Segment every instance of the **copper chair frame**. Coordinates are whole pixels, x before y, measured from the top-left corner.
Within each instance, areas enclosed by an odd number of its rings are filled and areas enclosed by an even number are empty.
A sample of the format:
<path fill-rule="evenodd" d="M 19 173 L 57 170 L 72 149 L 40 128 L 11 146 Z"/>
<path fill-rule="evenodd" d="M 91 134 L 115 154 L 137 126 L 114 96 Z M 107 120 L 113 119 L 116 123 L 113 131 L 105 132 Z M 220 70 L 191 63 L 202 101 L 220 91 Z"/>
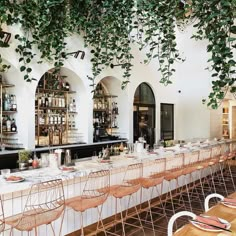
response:
<path fill-rule="evenodd" d="M 140 180 L 141 188 L 142 186 L 141 199 L 141 206 L 142 206 L 143 199 L 144 195 L 147 202 L 147 207 L 143 208 L 141 207 L 140 212 L 146 212 L 146 216 L 145 217 L 141 217 L 141 221 L 144 222 L 143 227 L 146 228 L 150 229 L 150 227 L 153 232 L 153 235 L 156 235 L 156 232 L 161 231 L 161 227 L 157 224 L 157 221 L 162 219 L 165 218 L 167 223 L 168 222 L 162 198 L 162 190 L 166 165 L 166 160 L 165 158 L 161 158 L 153 160 L 149 163 L 145 169 L 145 164 L 144 162 L 143 169 L 143 176 Z M 154 192 L 155 190 L 157 196 L 155 200 L 156 201 L 152 201 Z M 149 170 L 148 173 L 144 173 L 146 168 Z M 151 172 L 150 169 L 150 164 L 151 166 Z M 157 218 L 157 220 L 155 216 L 159 217 Z M 160 187 L 160 190 L 157 188 Z M 156 202 L 157 200 L 158 198 L 158 202 Z"/>
<path fill-rule="evenodd" d="M 30 232 L 30 231 L 34 230 L 36 236 L 37 236 L 37 228 L 42 225 L 50 224 L 54 236 L 56 236 L 55 231 L 51 223 L 56 220 L 62 215 L 61 223 L 60 228 L 59 235 L 61 235 L 62 225 L 64 217 L 65 203 L 64 191 L 63 184 L 61 179 L 54 179 L 56 180 L 51 180 L 34 184 L 32 185 L 28 195 L 24 209 L 22 213 L 5 218 L 5 223 L 11 226 L 10 235 L 12 235 L 14 229 L 21 231 L 26 231 Z"/>
<path fill-rule="evenodd" d="M 145 235 L 143 226 L 140 217 L 140 211 L 139 211 L 135 201 L 134 200 L 134 194 L 141 190 L 140 178 L 142 177 L 142 163 L 137 163 L 133 164 L 129 164 L 125 172 L 124 177 L 121 183 L 120 184 L 112 185 L 110 188 L 110 195 L 114 197 L 116 202 L 115 207 L 115 215 L 114 220 L 112 223 L 115 229 L 113 230 L 110 228 L 108 232 L 109 234 L 114 235 L 120 236 L 121 234 L 116 232 L 116 227 L 118 223 L 121 223 L 122 227 L 122 235 L 125 236 L 127 235 L 125 228 L 125 224 L 126 225 L 136 228 L 138 230 L 142 230 L 143 234 Z M 127 206 L 123 211 L 122 206 L 122 199 L 126 198 L 127 197 L 128 199 Z M 138 220 L 139 225 L 133 224 L 127 221 L 129 219 Z M 133 208 L 132 212 L 129 212 L 129 207 L 131 203 L 132 201 L 133 203 Z M 119 214 L 118 211 L 118 206 L 119 208 Z M 120 215 L 120 217 L 117 216 Z"/>
<path fill-rule="evenodd" d="M 83 220 L 83 213 L 87 210 L 92 208 L 96 208 L 97 209 L 98 217 L 96 230 L 95 235 L 99 232 L 103 231 L 105 235 L 107 235 L 106 230 L 103 223 L 102 216 L 102 210 L 104 202 L 107 200 L 109 194 L 110 180 L 110 171 L 108 170 L 100 170 L 98 171 L 90 172 L 88 176 L 84 187 L 81 195 L 66 199 L 66 206 L 71 208 L 75 211 L 79 212 L 80 214 L 80 225 L 81 235 L 85 235 L 84 225 Z M 100 226 L 101 223 L 101 228 Z"/>
<path fill-rule="evenodd" d="M 2 200 L 0 195 L 0 233 L 4 231 L 5 227 L 5 219 L 4 214 Z"/>

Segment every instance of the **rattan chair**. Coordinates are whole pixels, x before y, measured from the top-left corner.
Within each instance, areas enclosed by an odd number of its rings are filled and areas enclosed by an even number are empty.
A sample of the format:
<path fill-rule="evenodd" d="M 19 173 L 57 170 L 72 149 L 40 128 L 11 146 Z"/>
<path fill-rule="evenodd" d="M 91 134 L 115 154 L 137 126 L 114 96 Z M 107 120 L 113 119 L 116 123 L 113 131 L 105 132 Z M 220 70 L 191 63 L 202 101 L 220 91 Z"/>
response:
<path fill-rule="evenodd" d="M 135 231 L 142 231 L 143 235 L 145 235 L 142 223 L 140 217 L 136 202 L 134 196 L 141 188 L 140 180 L 142 176 L 142 163 L 138 163 L 134 164 L 130 164 L 127 168 L 123 179 L 121 183 L 110 186 L 110 195 L 114 197 L 116 202 L 115 207 L 115 218 L 112 224 L 115 225 L 115 229 L 109 229 L 109 234 L 120 236 L 121 235 L 125 236 L 130 233 L 125 231 L 127 231 L 125 226 L 127 225 L 135 229 Z M 122 228 L 122 232 L 116 232 L 116 225 L 121 223 Z M 127 200 L 127 204 L 123 210 L 122 205 L 122 200 Z M 119 214 L 118 211 L 118 203 L 119 205 Z M 132 230 L 131 234 L 135 233 Z M 129 223 L 128 220 L 132 220 Z M 130 209 L 131 207 L 132 205 L 132 209 Z"/>
<path fill-rule="evenodd" d="M 80 221 L 81 235 L 85 235 L 84 229 L 83 218 L 83 213 L 87 210 L 92 208 L 96 208 L 97 210 L 98 216 L 96 232 L 92 234 L 95 235 L 99 232 L 103 231 L 106 236 L 106 232 L 102 219 L 102 207 L 104 202 L 106 201 L 109 194 L 110 180 L 110 171 L 108 170 L 99 170 L 101 171 L 96 171 L 89 174 L 82 193 L 80 196 L 76 196 L 68 199 L 66 201 L 66 206 L 71 208 L 75 211 L 80 212 Z M 101 228 L 100 226 L 101 223 Z"/>
<path fill-rule="evenodd" d="M 15 228 L 20 231 L 27 231 L 29 232 L 33 230 L 35 231 L 35 235 L 37 235 L 37 228 L 42 225 L 46 225 L 50 224 L 54 236 L 61 234 L 61 230 L 63 221 L 65 205 L 64 192 L 62 181 L 61 179 L 55 179 L 57 180 L 52 180 L 35 184 L 31 186 L 24 209 L 22 213 L 5 218 L 5 223 L 11 226 L 10 236 Z M 51 223 L 59 218 L 62 215 L 60 231 L 57 235 L 53 228 Z"/>
<path fill-rule="evenodd" d="M 0 233 L 4 231 L 5 225 L 5 221 L 3 208 L 1 196 L 0 197 Z"/>

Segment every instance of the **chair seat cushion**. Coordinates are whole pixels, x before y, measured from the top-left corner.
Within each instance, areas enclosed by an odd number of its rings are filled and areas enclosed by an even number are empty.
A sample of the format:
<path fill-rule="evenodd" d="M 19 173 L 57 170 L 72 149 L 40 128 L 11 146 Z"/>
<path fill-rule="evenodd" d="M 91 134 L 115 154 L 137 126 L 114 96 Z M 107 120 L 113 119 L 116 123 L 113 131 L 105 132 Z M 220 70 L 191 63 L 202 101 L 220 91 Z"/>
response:
<path fill-rule="evenodd" d="M 23 213 L 18 214 L 8 217 L 5 218 L 5 223 L 16 229 L 20 231 L 30 231 L 35 228 L 41 225 L 48 224 L 57 219 L 61 214 L 64 209 L 64 206 L 60 206 L 58 209 L 50 210 L 49 209 L 37 208 L 32 210 L 26 211 Z"/>
<path fill-rule="evenodd" d="M 138 191 L 141 187 L 141 185 L 139 184 L 134 185 L 130 184 L 130 185 L 128 184 L 126 185 L 114 185 L 110 186 L 110 195 L 111 195 L 117 198 L 121 198 L 132 194 Z"/>
<path fill-rule="evenodd" d="M 76 211 L 83 212 L 88 209 L 98 207 L 98 206 L 103 204 L 105 201 L 107 197 L 107 195 L 105 194 L 100 194 L 102 195 L 94 196 L 89 196 L 82 195 L 84 196 L 78 196 L 67 199 L 66 198 L 65 205 L 72 208 Z"/>

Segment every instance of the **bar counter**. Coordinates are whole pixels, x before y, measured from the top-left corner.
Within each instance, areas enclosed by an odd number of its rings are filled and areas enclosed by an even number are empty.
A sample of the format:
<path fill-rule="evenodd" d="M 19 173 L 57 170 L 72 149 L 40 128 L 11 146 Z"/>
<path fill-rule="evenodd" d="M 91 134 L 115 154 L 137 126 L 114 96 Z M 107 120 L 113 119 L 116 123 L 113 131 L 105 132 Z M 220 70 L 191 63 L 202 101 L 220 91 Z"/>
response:
<path fill-rule="evenodd" d="M 34 149 L 31 149 L 32 152 L 36 152 L 37 156 L 40 157 L 40 154 L 43 153 L 51 151 L 57 149 L 69 149 L 71 150 L 72 158 L 74 159 L 87 157 L 92 155 L 94 151 L 97 151 L 97 153 L 102 150 L 103 147 L 105 147 L 113 145 L 119 145 L 121 142 L 126 143 L 128 139 L 120 139 L 116 140 L 107 141 L 92 143 L 88 144 L 84 143 L 65 145 L 60 146 L 42 147 L 38 147 Z M 18 151 L 20 150 L 3 150 L 5 151 L 0 151 L 0 169 L 8 168 L 13 169 L 19 168 L 18 167 L 17 163 L 18 157 Z"/>
<path fill-rule="evenodd" d="M 97 160 L 91 160 L 91 158 L 80 160 L 82 159 L 75 160 L 75 171 L 73 172 L 64 171 L 57 168 L 42 168 L 15 173 L 13 175 L 18 175 L 24 178 L 24 181 L 17 183 L 9 183 L 0 176 L 0 191 L 3 201 L 3 205 L 6 217 L 23 211 L 24 206 L 29 189 L 32 184 L 37 182 L 60 178 L 63 180 L 65 196 L 66 199 L 75 196 L 81 195 L 88 174 L 92 171 L 106 169 L 110 169 L 110 179 L 111 185 L 116 184 L 122 179 L 127 166 L 133 163 L 142 162 L 146 172 L 152 166 L 155 159 L 160 158 L 173 158 L 172 165 L 165 168 L 170 169 L 176 167 L 174 166 L 181 161 L 173 157 L 176 153 L 187 152 L 194 150 L 199 150 L 210 145 L 209 143 L 199 145 L 191 148 L 187 147 L 182 148 L 178 147 L 173 147 L 164 149 L 156 150 L 150 153 L 145 152 L 141 153 L 124 154 L 119 156 L 112 156 L 110 162 L 103 163 Z M 79 214 L 68 208 L 66 208 L 63 224 L 62 236 L 80 229 L 80 221 Z M 114 203 L 114 199 L 110 196 L 105 203 L 103 209 L 103 218 L 107 218 L 115 214 Z M 84 226 L 97 222 L 97 213 L 96 209 L 90 209 L 85 213 L 84 222 Z M 50 226 L 41 226 L 38 231 L 39 235 L 50 236 L 51 232 Z M 53 228 L 59 233 L 60 219 L 53 223 Z M 23 236 L 28 234 L 26 232 L 22 233 L 18 231 L 14 230 L 14 236 L 23 235 Z M 136 200 L 136 204 L 140 204 L 140 196 L 138 192 Z M 9 228 L 6 228 L 3 236 L 9 235 Z M 167 191 L 164 182 L 163 194 Z M 222 144 L 222 142 L 218 143 L 210 143 L 213 145 Z"/>

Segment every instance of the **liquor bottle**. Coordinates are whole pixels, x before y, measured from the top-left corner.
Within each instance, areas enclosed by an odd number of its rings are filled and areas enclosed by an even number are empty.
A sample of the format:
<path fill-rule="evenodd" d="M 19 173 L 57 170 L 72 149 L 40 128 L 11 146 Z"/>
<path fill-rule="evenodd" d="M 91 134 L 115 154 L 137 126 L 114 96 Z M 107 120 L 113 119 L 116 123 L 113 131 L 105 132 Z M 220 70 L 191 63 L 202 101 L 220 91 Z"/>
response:
<path fill-rule="evenodd" d="M 10 104 L 9 95 L 6 93 L 5 93 L 3 101 L 3 110 L 5 111 L 9 111 L 10 109 Z"/>
<path fill-rule="evenodd" d="M 45 94 L 45 107 L 48 107 L 49 106 L 49 102 L 47 94 Z"/>
<path fill-rule="evenodd" d="M 66 91 L 70 91 L 70 85 L 67 81 L 65 84 Z"/>
<path fill-rule="evenodd" d="M 69 112 L 73 112 L 73 101 L 72 97 L 70 97 L 70 101 L 68 109 L 69 109 Z"/>
<path fill-rule="evenodd" d="M 73 112 L 76 112 L 76 103 L 74 98 L 73 101 Z"/>
<path fill-rule="evenodd" d="M 12 117 L 11 124 L 11 132 L 17 132 L 17 127 L 15 121 L 14 117 L 13 119 Z"/>
<path fill-rule="evenodd" d="M 61 122 L 63 125 L 67 122 L 66 121 L 65 113 L 62 113 L 61 118 Z"/>
<path fill-rule="evenodd" d="M 115 113 L 117 116 L 119 112 L 118 111 L 118 106 L 116 102 L 115 105 Z"/>
<path fill-rule="evenodd" d="M 9 116 L 7 116 L 6 124 L 7 132 L 11 132 L 11 120 Z"/>
<path fill-rule="evenodd" d="M 116 114 L 115 103 L 116 102 L 112 102 L 112 114 Z"/>
<path fill-rule="evenodd" d="M 6 117 L 4 117 L 6 116 L 2 117 L 2 131 L 5 132 L 7 131 L 6 121 Z"/>

